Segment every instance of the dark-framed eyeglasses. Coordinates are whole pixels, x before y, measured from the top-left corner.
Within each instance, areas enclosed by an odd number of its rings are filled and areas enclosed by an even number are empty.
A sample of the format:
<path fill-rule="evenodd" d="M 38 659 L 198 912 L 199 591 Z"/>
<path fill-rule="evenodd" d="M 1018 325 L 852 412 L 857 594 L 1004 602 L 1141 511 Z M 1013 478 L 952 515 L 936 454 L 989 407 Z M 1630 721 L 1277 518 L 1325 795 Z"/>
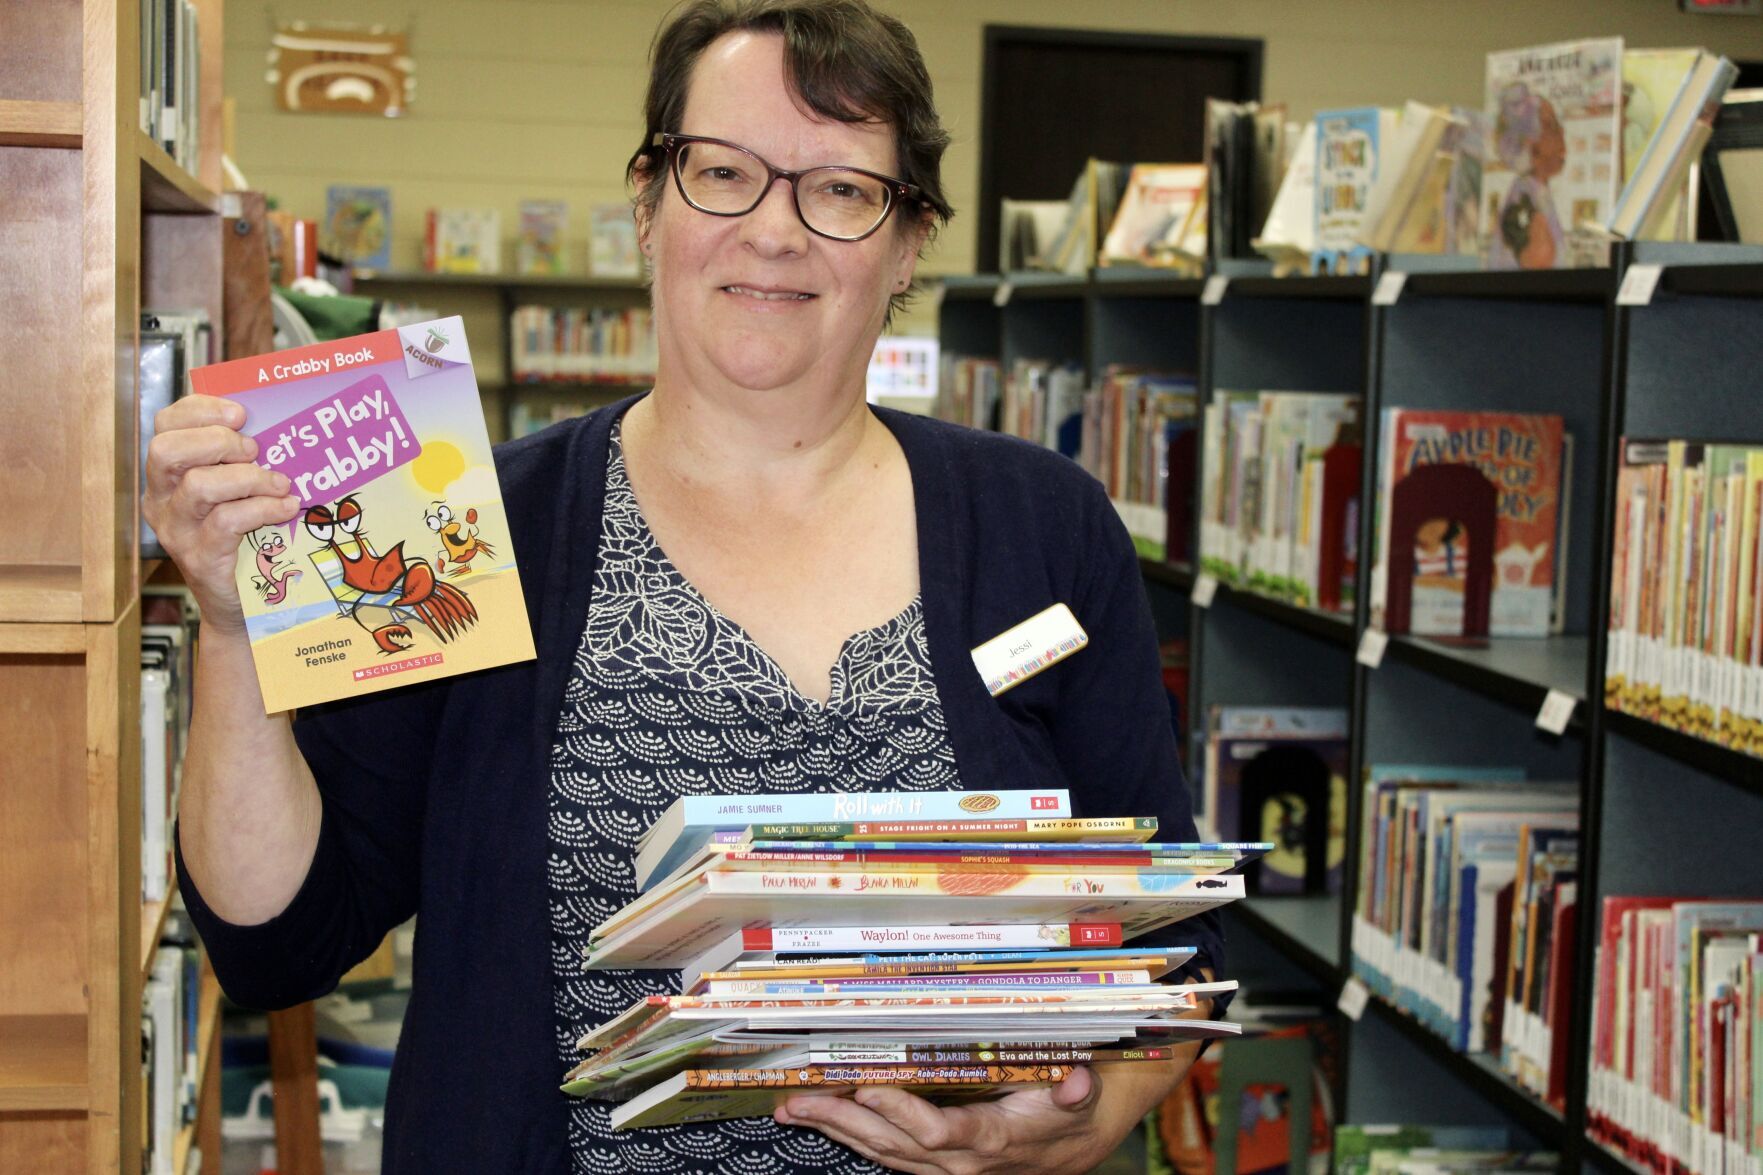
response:
<path fill-rule="evenodd" d="M 789 180 L 797 214 L 809 231 L 830 239 L 851 242 L 862 240 L 877 231 L 900 201 L 919 201 L 922 189 L 898 179 L 862 169 L 843 166 L 822 166 L 796 171 L 780 170 L 746 147 L 709 137 L 656 133 L 650 146 L 666 152 L 679 193 L 691 207 L 710 215 L 733 217 L 746 215 L 759 205 L 777 178 Z"/>

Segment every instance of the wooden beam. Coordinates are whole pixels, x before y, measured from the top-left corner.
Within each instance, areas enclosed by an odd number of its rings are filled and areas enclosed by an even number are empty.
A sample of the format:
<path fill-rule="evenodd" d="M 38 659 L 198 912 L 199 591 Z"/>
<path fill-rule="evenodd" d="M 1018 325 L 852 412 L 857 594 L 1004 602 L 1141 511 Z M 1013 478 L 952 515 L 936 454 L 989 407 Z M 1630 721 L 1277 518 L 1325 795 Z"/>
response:
<path fill-rule="evenodd" d="M 316 1026 L 314 1004 L 308 1003 L 268 1015 L 269 1045 L 276 1126 L 277 1175 L 323 1175 L 323 1161 L 319 1123 L 316 1054 Z"/>
<path fill-rule="evenodd" d="M 15 146 L 61 148 L 79 148 L 82 142 L 82 111 L 78 102 L 27 101 L 0 99 L 0 146 Z"/>

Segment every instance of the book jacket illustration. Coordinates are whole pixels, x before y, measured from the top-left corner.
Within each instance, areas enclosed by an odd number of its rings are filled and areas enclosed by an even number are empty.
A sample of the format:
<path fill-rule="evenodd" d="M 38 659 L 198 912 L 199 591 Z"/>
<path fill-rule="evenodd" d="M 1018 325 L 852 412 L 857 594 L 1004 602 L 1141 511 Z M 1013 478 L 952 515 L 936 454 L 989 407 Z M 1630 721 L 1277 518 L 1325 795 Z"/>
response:
<path fill-rule="evenodd" d="M 352 267 L 373 270 L 389 269 L 392 218 L 390 189 L 382 187 L 353 187 L 333 185 L 327 189 L 327 204 L 324 230 L 321 234 L 325 251 L 339 258 Z"/>
<path fill-rule="evenodd" d="M 452 317 L 197 369 L 193 374 L 196 392 L 233 397 L 248 410 L 243 433 L 259 442 L 258 465 L 286 474 L 301 511 L 289 524 L 260 528 L 242 540 L 236 577 L 267 713 L 530 659 L 535 653 L 462 320 Z"/>
<path fill-rule="evenodd" d="M 1388 121 L 1377 107 L 1320 112 L 1316 115 L 1317 139 L 1313 270 L 1321 272 L 1350 272 L 1365 252 L 1359 244 L 1367 196 L 1377 177 L 1381 135 Z"/>
<path fill-rule="evenodd" d="M 1385 631 L 1440 636 L 1543 636 L 1552 630 L 1562 504 L 1564 433 L 1561 417 L 1549 415 L 1386 409 L 1387 456 L 1379 477 L 1378 556 L 1373 579 L 1372 623 Z M 1405 560 L 1411 591 L 1406 618 L 1391 603 L 1392 560 Z M 1466 605 L 1471 595 L 1485 601 L 1478 618 Z M 1434 474 L 1435 467 L 1459 467 L 1446 476 Z"/>
<path fill-rule="evenodd" d="M 1485 110 L 1489 126 L 1489 151 L 1482 176 L 1489 269 L 1543 269 L 1569 265 L 1569 234 L 1577 225 L 1609 223 L 1619 188 L 1623 43 L 1618 37 L 1489 54 L 1487 61 Z"/>

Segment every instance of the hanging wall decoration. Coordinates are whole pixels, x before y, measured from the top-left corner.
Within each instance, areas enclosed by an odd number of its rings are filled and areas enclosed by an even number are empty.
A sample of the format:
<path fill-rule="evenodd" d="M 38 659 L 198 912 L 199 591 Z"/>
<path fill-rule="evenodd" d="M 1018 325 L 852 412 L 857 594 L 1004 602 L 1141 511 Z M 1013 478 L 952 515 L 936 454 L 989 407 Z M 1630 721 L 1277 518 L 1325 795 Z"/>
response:
<path fill-rule="evenodd" d="M 394 118 L 404 114 L 415 89 L 414 64 L 408 52 L 408 33 L 379 26 L 331 25 L 297 21 L 278 23 L 269 54 L 267 79 L 274 91 L 279 109 L 298 112 L 375 114 Z"/>

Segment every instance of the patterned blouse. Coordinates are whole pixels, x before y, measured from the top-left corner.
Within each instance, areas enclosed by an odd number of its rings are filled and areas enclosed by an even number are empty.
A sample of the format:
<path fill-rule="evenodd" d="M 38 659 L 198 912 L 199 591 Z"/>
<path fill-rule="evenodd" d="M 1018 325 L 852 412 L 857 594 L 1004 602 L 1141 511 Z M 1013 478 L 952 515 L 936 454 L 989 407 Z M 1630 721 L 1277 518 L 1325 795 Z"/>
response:
<path fill-rule="evenodd" d="M 574 1046 L 581 1035 L 648 994 L 677 994 L 678 972 L 581 969 L 591 929 L 637 895 L 631 865 L 636 837 L 678 797 L 693 794 L 951 789 L 959 782 L 931 666 L 919 597 L 890 621 L 847 638 L 832 669 L 827 703 L 807 699 L 743 628 L 715 610 L 673 566 L 647 526 L 629 482 L 616 426 L 607 465 L 602 532 L 586 627 L 571 673 L 551 760 L 548 862 L 559 1077 L 581 1059 Z M 874 1172 L 880 1168 L 816 1132 L 760 1118 L 612 1133 L 607 1102 L 571 1099 L 569 1135 L 575 1171 L 597 1175 L 694 1171 L 747 1175 Z"/>

